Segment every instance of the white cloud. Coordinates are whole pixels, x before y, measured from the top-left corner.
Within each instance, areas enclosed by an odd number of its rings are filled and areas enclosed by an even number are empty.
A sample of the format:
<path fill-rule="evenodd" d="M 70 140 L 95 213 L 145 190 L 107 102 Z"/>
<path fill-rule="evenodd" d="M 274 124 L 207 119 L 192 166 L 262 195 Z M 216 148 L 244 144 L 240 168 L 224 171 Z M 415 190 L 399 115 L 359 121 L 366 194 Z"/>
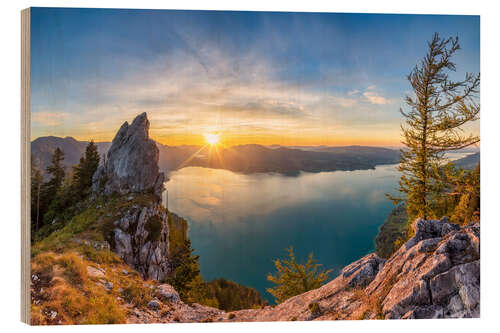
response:
<path fill-rule="evenodd" d="M 391 104 L 392 103 L 390 99 L 384 97 L 373 91 L 365 91 L 363 94 L 364 97 L 372 104 L 378 105 L 382 105 Z"/>

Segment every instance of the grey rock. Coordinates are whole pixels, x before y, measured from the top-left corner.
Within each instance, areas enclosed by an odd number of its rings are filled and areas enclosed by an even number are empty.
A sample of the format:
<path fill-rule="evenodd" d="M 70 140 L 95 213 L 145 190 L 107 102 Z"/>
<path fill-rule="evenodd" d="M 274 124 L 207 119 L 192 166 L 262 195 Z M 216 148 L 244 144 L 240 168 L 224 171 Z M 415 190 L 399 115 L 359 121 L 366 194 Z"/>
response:
<path fill-rule="evenodd" d="M 148 308 L 154 311 L 159 310 L 161 307 L 161 302 L 158 300 L 156 299 L 152 299 L 154 300 L 149 301 L 147 305 Z"/>
<path fill-rule="evenodd" d="M 179 302 L 180 298 L 178 294 L 172 286 L 168 284 L 162 284 L 158 286 L 157 285 L 156 294 L 156 295 L 159 299 L 170 302 Z"/>
<path fill-rule="evenodd" d="M 114 229 L 115 251 L 121 258 L 125 260 L 125 262 L 129 264 L 133 264 L 133 257 L 134 253 L 133 252 L 131 240 L 131 236 L 127 233 L 118 228 Z"/>
<path fill-rule="evenodd" d="M 165 178 L 164 174 L 159 172 L 158 161 L 159 155 L 159 151 L 154 141 L 149 138 L 149 121 L 146 113 L 142 113 L 135 118 L 130 126 L 126 121 L 120 128 L 112 142 L 111 146 L 108 151 L 105 163 L 99 167 L 93 177 L 93 181 L 92 192 L 97 193 L 102 192 L 107 195 L 114 193 L 124 194 L 139 193 L 153 190 L 159 200 L 161 200 L 161 194 L 164 189 L 163 184 Z"/>
<path fill-rule="evenodd" d="M 104 286 L 107 291 L 111 291 L 112 290 L 114 286 L 112 282 L 106 281 L 104 284 Z"/>
<path fill-rule="evenodd" d="M 379 257 L 374 253 L 372 253 L 347 266 L 343 269 L 341 273 L 343 278 L 349 280 L 348 285 L 353 288 L 358 287 L 363 287 L 367 285 L 374 279 L 378 272 L 380 267 L 386 261 Z"/>

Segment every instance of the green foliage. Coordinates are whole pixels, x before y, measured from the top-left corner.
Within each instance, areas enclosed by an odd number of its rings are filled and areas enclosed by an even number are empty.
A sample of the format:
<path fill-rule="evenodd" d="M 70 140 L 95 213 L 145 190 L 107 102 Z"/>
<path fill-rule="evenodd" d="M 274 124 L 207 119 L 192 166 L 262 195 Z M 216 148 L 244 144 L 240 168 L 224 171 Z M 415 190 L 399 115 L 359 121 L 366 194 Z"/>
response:
<path fill-rule="evenodd" d="M 185 240 L 183 244 L 172 249 L 170 253 L 171 260 L 170 261 L 173 273 L 167 282 L 173 286 L 183 300 L 189 300 L 189 296 L 190 284 L 197 278 L 200 273 L 199 262 L 198 264 L 199 257 L 198 255 L 194 255 L 191 246 L 190 240 Z"/>
<path fill-rule="evenodd" d="M 408 218 L 405 205 L 402 203 L 394 208 L 389 215 L 384 223 L 380 228 L 375 240 L 376 253 L 382 258 L 389 258 L 393 253 L 397 251 L 402 244 L 411 237 L 412 232 L 413 232 L 408 222 Z"/>
<path fill-rule="evenodd" d="M 319 287 L 327 280 L 331 270 L 320 270 L 321 265 L 316 263 L 311 252 L 306 263 L 302 264 L 297 263 L 292 246 L 287 250 L 289 255 L 289 259 L 278 259 L 274 261 L 277 271 L 277 275 L 268 274 L 267 279 L 277 285 L 273 288 L 268 288 L 267 291 L 275 297 L 277 303 L 282 302 L 291 297 Z"/>
<path fill-rule="evenodd" d="M 74 166 L 73 179 L 73 187 L 76 193 L 80 198 L 85 197 L 88 193 L 92 185 L 92 178 L 99 165 L 100 156 L 98 152 L 97 147 L 92 140 L 87 146 L 84 156 L 81 157 L 78 165 Z"/>
<path fill-rule="evenodd" d="M 66 174 L 62 163 L 64 160 L 64 152 L 58 148 L 54 151 L 51 164 L 46 169 L 50 179 L 44 184 L 40 170 L 32 164 L 31 206 L 32 231 L 37 232 L 43 228 L 45 234 L 61 228 L 63 224 L 81 211 L 77 204 L 86 199 L 92 184 L 92 177 L 99 164 L 99 155 L 97 151 L 97 147 L 92 140 L 87 146 L 85 154 L 82 156 L 78 165 L 74 166 L 72 174 Z"/>
<path fill-rule="evenodd" d="M 438 216 L 449 216 L 451 221 L 458 224 L 466 224 L 470 222 L 479 222 L 480 198 L 480 167 L 479 163 L 473 170 L 465 170 L 460 168 L 456 168 L 453 163 L 450 163 L 439 170 L 439 176 L 440 190 L 433 194 L 433 210 L 437 212 Z"/>
<path fill-rule="evenodd" d="M 35 228 L 37 231 L 43 224 L 52 223 L 57 207 L 53 207 L 50 216 L 46 216 L 48 211 L 51 210 L 52 203 L 56 198 L 60 192 L 65 179 L 65 171 L 62 162 L 64 159 L 64 153 L 60 148 L 56 148 L 50 162 L 53 163 L 46 168 L 47 173 L 50 177 L 49 181 L 40 185 L 40 189 L 37 188 L 37 196 L 32 198 L 32 206 L 37 205 L 38 224 Z M 34 220 L 35 226 L 37 220 Z M 40 224 L 41 220 L 44 223 Z M 36 204 L 34 201 L 36 197 Z M 33 171 L 33 164 L 32 169 Z"/>
<path fill-rule="evenodd" d="M 162 228 L 162 222 L 160 218 L 156 215 L 152 216 L 147 220 L 145 225 L 145 229 L 148 233 L 148 240 L 152 241 L 152 242 L 160 240 Z"/>
<path fill-rule="evenodd" d="M 464 125 L 479 118 L 480 105 L 475 102 L 475 97 L 479 92 L 480 76 L 469 74 L 461 81 L 452 81 L 449 77 L 449 73 L 455 71 L 455 64 L 450 60 L 459 49 L 458 38 L 441 39 L 437 33 L 428 44 L 429 50 L 425 57 L 413 70 L 407 77 L 412 88 L 412 95 L 406 96 L 407 111 L 400 110 L 405 119 L 402 130 L 404 149 L 401 150 L 401 156 L 398 169 L 401 173 L 399 188 L 402 197 L 388 197 L 397 203 L 405 200 L 409 219 L 412 220 L 417 217 L 428 218 L 438 217 L 433 207 L 433 194 L 440 191 L 439 170 L 445 163 L 444 154 L 447 151 L 460 149 L 479 142 L 479 137 L 471 135 L 466 137 L 461 133 Z"/>
<path fill-rule="evenodd" d="M 43 183 L 43 179 L 40 168 L 34 164 L 33 156 L 31 159 L 31 231 L 38 231 L 42 223 L 43 216 L 40 214 L 43 214 L 43 210 L 40 210 L 40 204 L 44 204 L 41 201 L 41 194 Z"/>
<path fill-rule="evenodd" d="M 64 166 L 61 164 L 64 159 L 64 152 L 60 148 L 56 148 L 53 155 L 51 160 L 52 164 L 46 168 L 47 173 L 52 177 L 49 180 L 45 185 L 44 193 L 49 199 L 49 201 L 54 197 L 62 185 L 65 177 L 65 173 Z"/>
<path fill-rule="evenodd" d="M 218 308 L 225 311 L 234 311 L 244 309 L 259 308 L 267 303 L 261 298 L 261 297 L 258 291 L 252 288 L 244 286 L 232 281 L 221 278 L 219 279 L 215 279 L 205 284 L 208 286 L 208 299 L 216 299 L 218 304 Z"/>

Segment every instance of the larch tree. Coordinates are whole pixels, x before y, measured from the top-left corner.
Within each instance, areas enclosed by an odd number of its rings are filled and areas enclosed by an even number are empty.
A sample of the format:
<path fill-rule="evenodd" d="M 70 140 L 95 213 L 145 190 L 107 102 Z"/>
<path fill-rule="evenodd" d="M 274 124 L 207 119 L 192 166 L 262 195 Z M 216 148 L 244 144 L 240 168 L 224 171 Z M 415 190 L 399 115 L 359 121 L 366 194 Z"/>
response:
<path fill-rule="evenodd" d="M 414 68 L 408 76 L 408 80 L 412 88 L 412 94 L 405 97 L 407 108 L 400 110 L 405 119 L 404 123 L 401 127 L 404 147 L 401 151 L 400 163 L 398 169 L 401 173 L 399 187 L 402 197 L 397 198 L 389 196 L 391 200 L 398 202 L 405 199 L 408 215 L 411 220 L 417 217 L 428 218 L 436 217 L 433 208 L 433 195 L 440 190 L 443 185 L 439 183 L 438 174 L 441 166 L 445 164 L 444 153 L 464 148 L 479 142 L 479 137 L 471 134 L 467 135 L 463 129 L 463 125 L 479 119 L 480 106 L 476 99 L 479 93 L 480 75 L 466 73 L 464 79 L 460 81 L 453 81 L 449 75 L 457 70 L 451 59 L 460 48 L 458 37 L 454 38 L 443 39 L 436 33 L 428 44 L 428 53 Z"/>
<path fill-rule="evenodd" d="M 332 270 L 322 270 L 320 266 L 313 257 L 313 253 L 309 254 L 307 262 L 304 264 L 299 264 L 296 260 L 292 247 L 287 249 L 289 259 L 276 259 L 274 262 L 277 272 L 276 276 L 268 273 L 267 280 L 277 285 L 272 288 L 267 288 L 267 291 L 275 297 L 277 303 L 282 302 L 293 296 L 306 292 L 313 289 L 319 288 L 327 279 Z"/>

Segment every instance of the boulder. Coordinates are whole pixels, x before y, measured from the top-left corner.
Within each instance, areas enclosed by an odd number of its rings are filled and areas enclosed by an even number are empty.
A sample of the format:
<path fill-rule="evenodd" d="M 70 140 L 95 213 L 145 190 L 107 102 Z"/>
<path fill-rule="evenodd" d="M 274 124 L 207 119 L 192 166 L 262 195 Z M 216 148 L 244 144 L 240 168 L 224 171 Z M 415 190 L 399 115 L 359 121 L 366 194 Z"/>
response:
<path fill-rule="evenodd" d="M 178 294 L 172 286 L 168 284 L 162 284 L 156 287 L 156 296 L 161 300 L 175 303 L 180 301 L 180 298 Z"/>

